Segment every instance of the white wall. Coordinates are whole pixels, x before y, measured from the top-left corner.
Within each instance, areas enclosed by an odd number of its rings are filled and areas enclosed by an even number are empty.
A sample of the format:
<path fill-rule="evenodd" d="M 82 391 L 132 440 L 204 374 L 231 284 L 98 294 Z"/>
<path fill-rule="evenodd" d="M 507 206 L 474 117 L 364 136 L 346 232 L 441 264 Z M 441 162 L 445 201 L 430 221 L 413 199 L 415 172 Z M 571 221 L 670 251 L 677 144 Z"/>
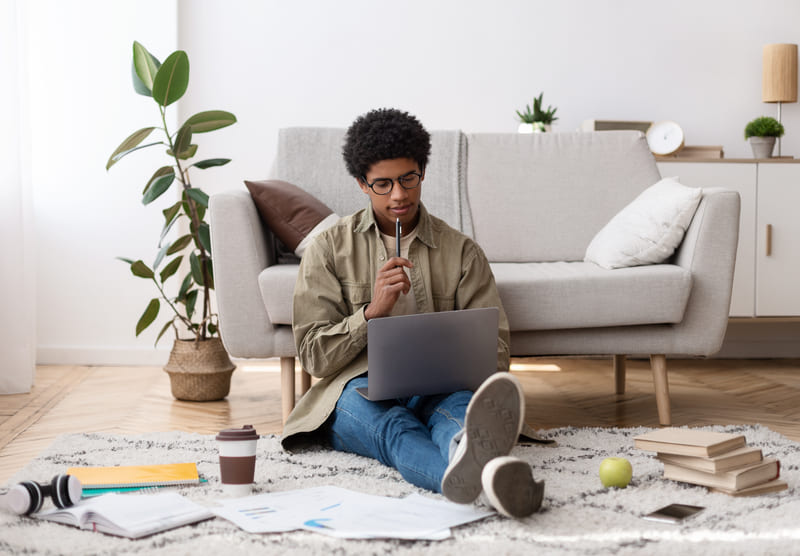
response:
<path fill-rule="evenodd" d="M 242 180 L 267 176 L 280 127 L 300 125 L 346 126 L 358 115 L 377 106 L 395 106 L 413 112 L 431 129 L 460 129 L 471 132 L 516 130 L 515 112 L 543 90 L 545 103 L 559 107 L 555 131 L 574 131 L 584 119 L 676 120 L 684 127 L 689 145 L 723 145 L 727 157 L 751 157 L 742 129 L 754 116 L 776 114 L 776 106 L 761 103 L 761 47 L 774 42 L 800 43 L 800 2 L 782 1 L 679 0 L 667 3 L 641 0 L 409 0 L 402 2 L 386 0 L 237 0 L 177 0 L 177 16 L 172 2 L 41 1 L 37 1 L 31 34 L 32 99 L 37 107 L 33 123 L 36 166 L 34 183 L 39 261 L 37 269 L 39 363 L 163 363 L 165 355 L 151 349 L 155 331 L 136 341 L 132 328 L 153 292 L 113 258 L 120 255 L 151 259 L 160 216 L 137 203 L 141 187 L 159 162 L 145 163 L 146 155 L 121 162 L 106 175 L 104 165 L 109 153 L 126 134 L 153 121 L 152 102 L 131 93 L 128 72 L 131 42 L 136 38 L 162 59 L 178 44 L 188 52 L 192 65 L 190 87 L 180 109 L 184 117 L 206 108 L 231 110 L 240 121 L 232 127 L 198 138 L 200 157 L 233 157 L 230 165 L 198 173 L 193 181 L 211 193 L 242 186 Z M 783 107 L 783 154 L 800 155 L 800 103 Z"/>
<path fill-rule="evenodd" d="M 135 324 L 155 291 L 149 283 L 133 277 L 125 264 L 114 258 L 121 256 L 152 261 L 163 218 L 158 210 L 140 205 L 141 189 L 165 156 L 153 150 L 135 153 L 106 172 L 105 163 L 118 144 L 134 130 L 159 123 L 156 102 L 133 92 L 130 69 L 133 39 L 158 52 L 169 53 L 177 47 L 177 10 L 175 1 L 153 0 L 127 2 L 35 0 L 27 4 L 29 89 L 33 198 L 36 226 L 37 265 L 36 270 L 38 363 L 84 364 L 103 363 L 165 363 L 164 353 L 153 350 L 155 334 L 135 339 Z M 169 342 L 163 342 L 163 350 L 169 350 Z"/>

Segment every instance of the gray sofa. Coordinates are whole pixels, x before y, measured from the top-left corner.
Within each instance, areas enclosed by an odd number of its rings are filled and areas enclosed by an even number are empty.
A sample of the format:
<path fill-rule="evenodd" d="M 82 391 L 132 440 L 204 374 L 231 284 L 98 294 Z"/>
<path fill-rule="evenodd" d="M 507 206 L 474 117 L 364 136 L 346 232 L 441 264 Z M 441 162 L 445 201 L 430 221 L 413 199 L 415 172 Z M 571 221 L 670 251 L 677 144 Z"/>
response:
<path fill-rule="evenodd" d="M 739 199 L 737 192 L 706 188 L 679 248 L 663 263 L 607 270 L 583 259 L 589 242 L 617 213 L 661 177 L 642 133 L 630 131 L 583 133 L 503 134 L 465 134 L 459 131 L 433 131 L 432 151 L 421 198 L 429 210 L 476 239 L 490 260 L 511 329 L 511 351 L 514 356 L 611 355 L 613 360 L 617 393 L 624 393 L 626 356 L 650 356 L 659 420 L 664 425 L 671 423 L 666 356 L 709 356 L 719 350 L 726 330 L 738 233 Z M 232 356 L 243 358 L 281 357 L 284 418 L 295 403 L 295 350 L 291 328 L 293 291 L 298 261 L 282 260 L 271 231 L 264 224 L 248 191 L 237 190 L 211 196 L 210 211 L 217 301 L 223 342 Z M 302 187 L 341 216 L 365 207 L 368 200 L 345 170 L 340 156 L 344 129 L 291 128 L 280 131 L 278 152 L 271 176 Z M 307 389 L 311 378 L 302 372 L 301 393 Z"/>

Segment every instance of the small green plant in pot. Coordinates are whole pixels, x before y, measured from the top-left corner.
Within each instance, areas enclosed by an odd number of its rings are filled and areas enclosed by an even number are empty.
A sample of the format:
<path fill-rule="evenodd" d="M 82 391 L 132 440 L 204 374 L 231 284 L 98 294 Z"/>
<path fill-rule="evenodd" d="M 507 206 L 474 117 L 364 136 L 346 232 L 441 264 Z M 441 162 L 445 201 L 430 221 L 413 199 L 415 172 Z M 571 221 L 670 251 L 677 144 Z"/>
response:
<path fill-rule="evenodd" d="M 524 111 L 516 111 L 520 124 L 518 131 L 521 133 L 528 133 L 549 131 L 553 122 L 559 118 L 555 116 L 557 109 L 549 105 L 545 110 L 542 109 L 543 95 L 542 91 L 539 96 L 533 99 L 532 105 L 526 105 Z"/>
<path fill-rule="evenodd" d="M 189 60 L 186 52 L 179 50 L 172 53 L 162 63 L 138 42 L 133 42 L 132 76 L 135 93 L 153 98 L 158 109 L 159 123 L 136 131 L 126 138 L 111 155 L 106 166 L 107 170 L 124 157 L 139 150 L 152 147 L 163 148 L 169 163 L 156 169 L 144 187 L 141 203 L 146 206 L 171 191 L 177 200 L 163 212 L 164 221 L 158 237 L 155 258 L 150 266 L 141 259 L 119 258 L 129 265 L 134 276 L 151 281 L 158 292 L 157 296 L 151 299 L 136 325 L 137 337 L 157 319 L 163 304 L 167 306 L 170 316 L 156 337 L 156 344 L 171 327 L 175 331 L 175 341 L 169 362 L 165 368 L 170 374 L 173 394 L 180 399 L 198 400 L 220 399 L 227 395 L 233 366 L 219 339 L 217 319 L 211 308 L 211 294 L 214 285 L 209 226 L 205 219 L 208 205 L 208 195 L 191 183 L 189 170 L 203 170 L 228 164 L 229 158 L 209 158 L 190 163 L 199 148 L 193 141 L 195 135 L 221 129 L 236 122 L 235 115 L 218 109 L 194 114 L 175 130 L 169 130 L 167 122 L 167 109 L 185 95 L 189 80 Z M 176 293 L 168 294 L 170 279 L 188 266 Z M 179 228 L 181 222 L 188 231 L 173 241 L 166 240 L 171 230 Z"/>
<path fill-rule="evenodd" d="M 784 127 L 779 121 L 771 117 L 764 116 L 756 118 L 748 123 L 745 128 L 744 133 L 745 139 L 749 141 L 755 158 L 771 158 L 776 140 L 784 134 Z"/>

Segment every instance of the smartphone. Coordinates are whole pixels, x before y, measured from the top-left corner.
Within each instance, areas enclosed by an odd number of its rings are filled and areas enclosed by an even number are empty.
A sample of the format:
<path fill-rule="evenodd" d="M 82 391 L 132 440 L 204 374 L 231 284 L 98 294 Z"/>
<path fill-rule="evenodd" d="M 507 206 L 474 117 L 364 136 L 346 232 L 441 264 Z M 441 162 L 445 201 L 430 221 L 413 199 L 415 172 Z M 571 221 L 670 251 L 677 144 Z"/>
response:
<path fill-rule="evenodd" d="M 674 523 L 678 523 L 687 518 L 705 509 L 704 507 L 682 504 L 671 504 L 643 516 L 644 519 L 661 522 Z"/>

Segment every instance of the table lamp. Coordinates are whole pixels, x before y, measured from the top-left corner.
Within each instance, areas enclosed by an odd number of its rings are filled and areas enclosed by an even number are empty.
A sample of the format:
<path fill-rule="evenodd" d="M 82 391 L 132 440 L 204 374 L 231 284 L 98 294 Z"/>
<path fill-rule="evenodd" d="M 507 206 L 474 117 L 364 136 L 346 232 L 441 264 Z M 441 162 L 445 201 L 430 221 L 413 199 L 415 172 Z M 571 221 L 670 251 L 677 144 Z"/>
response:
<path fill-rule="evenodd" d="M 786 102 L 797 102 L 798 84 L 798 46 L 794 44 L 768 44 L 763 47 L 762 72 L 762 102 L 778 103 L 778 121 L 781 122 L 781 103 Z M 778 138 L 778 156 L 781 156 L 780 143 L 780 138 Z"/>

